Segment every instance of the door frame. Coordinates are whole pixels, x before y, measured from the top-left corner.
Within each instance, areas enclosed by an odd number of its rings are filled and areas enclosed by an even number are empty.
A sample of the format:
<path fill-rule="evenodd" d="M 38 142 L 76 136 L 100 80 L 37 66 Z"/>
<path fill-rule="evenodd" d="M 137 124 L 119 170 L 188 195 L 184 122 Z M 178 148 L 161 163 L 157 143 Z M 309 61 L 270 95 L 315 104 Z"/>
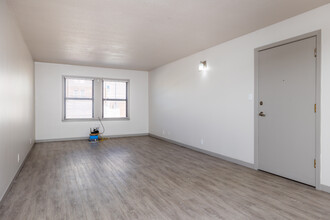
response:
<path fill-rule="evenodd" d="M 254 169 L 259 170 L 259 142 L 259 133 L 258 122 L 259 118 L 258 114 L 259 98 L 258 80 L 259 74 L 259 58 L 258 53 L 263 50 L 270 49 L 292 43 L 316 36 L 317 57 L 316 62 L 316 105 L 317 107 L 315 125 L 315 149 L 316 169 L 315 173 L 316 181 L 316 189 L 320 189 L 320 172 L 321 168 L 320 157 L 321 153 L 320 144 L 321 138 L 320 134 L 321 124 L 320 122 L 321 110 L 320 106 L 321 102 L 321 30 L 316 31 L 305 34 L 285 40 L 257 48 L 254 50 L 255 62 L 254 99 Z"/>

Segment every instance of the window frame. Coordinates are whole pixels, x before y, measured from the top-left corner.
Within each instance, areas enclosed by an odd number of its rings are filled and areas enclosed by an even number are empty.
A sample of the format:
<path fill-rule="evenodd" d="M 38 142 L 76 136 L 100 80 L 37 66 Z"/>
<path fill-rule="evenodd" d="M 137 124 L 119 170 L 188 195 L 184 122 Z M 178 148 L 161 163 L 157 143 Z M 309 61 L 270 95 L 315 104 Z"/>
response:
<path fill-rule="evenodd" d="M 94 78 L 84 77 L 66 76 L 63 76 L 63 98 L 63 120 L 67 121 L 68 120 L 90 120 L 94 119 L 95 115 L 94 109 L 95 99 L 95 90 L 94 92 L 95 86 L 95 80 Z M 67 84 L 67 79 L 86 80 L 91 80 L 92 82 L 92 98 L 67 98 L 66 88 Z M 67 100 L 91 100 L 92 102 L 92 118 L 67 118 L 66 115 L 66 104 Z"/>
<path fill-rule="evenodd" d="M 111 79 L 103 78 L 102 81 L 102 119 L 107 120 L 114 120 L 129 119 L 129 80 L 119 79 Z M 109 99 L 105 98 L 104 90 L 104 86 L 105 82 L 125 82 L 126 84 L 126 99 Z M 126 117 L 113 117 L 105 118 L 104 115 L 104 105 L 105 101 L 125 101 L 126 103 Z"/>
<path fill-rule="evenodd" d="M 101 77 L 93 77 L 74 75 L 62 75 L 62 113 L 62 122 L 77 122 L 96 121 L 100 120 L 97 118 L 100 117 L 104 121 L 115 121 L 130 120 L 130 79 L 105 78 Z M 84 79 L 93 81 L 93 87 L 92 92 L 93 90 L 92 103 L 92 112 L 93 118 L 66 118 L 66 79 Z M 103 81 L 113 81 L 126 82 L 126 117 L 112 118 L 104 118 L 103 95 L 104 97 L 103 90 L 103 85 L 104 87 Z M 82 99 L 84 98 L 80 98 L 80 100 Z"/>

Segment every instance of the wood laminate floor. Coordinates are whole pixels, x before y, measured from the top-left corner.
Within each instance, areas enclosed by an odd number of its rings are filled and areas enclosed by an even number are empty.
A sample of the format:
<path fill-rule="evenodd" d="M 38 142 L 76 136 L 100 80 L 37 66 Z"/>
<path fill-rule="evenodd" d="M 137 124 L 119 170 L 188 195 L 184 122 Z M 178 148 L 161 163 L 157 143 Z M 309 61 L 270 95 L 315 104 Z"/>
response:
<path fill-rule="evenodd" d="M 330 194 L 318 191 L 308 186 L 269 174 L 240 166 L 150 137 L 133 137 L 112 139 L 102 142 L 97 145 L 92 145 L 85 141 L 76 141 L 45 143 L 36 144 L 14 184 L 2 203 L 0 209 L 0 220 L 42 219 L 200 219 L 330 219 Z"/>

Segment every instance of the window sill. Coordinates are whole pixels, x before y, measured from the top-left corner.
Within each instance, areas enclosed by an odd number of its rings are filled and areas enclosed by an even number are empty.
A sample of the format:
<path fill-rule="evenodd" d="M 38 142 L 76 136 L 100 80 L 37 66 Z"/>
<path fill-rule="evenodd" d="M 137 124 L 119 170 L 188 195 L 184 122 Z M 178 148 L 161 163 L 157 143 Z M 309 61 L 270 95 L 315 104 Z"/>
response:
<path fill-rule="evenodd" d="M 62 122 L 82 122 L 95 121 L 99 121 L 99 119 L 97 118 L 93 118 L 89 119 L 62 119 Z M 127 121 L 131 119 L 129 117 L 125 117 L 123 118 L 100 118 L 102 122 L 103 121 Z"/>

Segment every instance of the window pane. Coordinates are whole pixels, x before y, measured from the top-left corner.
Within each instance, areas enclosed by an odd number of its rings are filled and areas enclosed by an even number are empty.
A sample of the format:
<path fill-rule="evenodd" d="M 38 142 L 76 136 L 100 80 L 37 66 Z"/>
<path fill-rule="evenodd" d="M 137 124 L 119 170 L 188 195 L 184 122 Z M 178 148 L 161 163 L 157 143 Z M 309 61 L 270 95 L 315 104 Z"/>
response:
<path fill-rule="evenodd" d="M 66 97 L 69 98 L 92 98 L 93 94 L 93 80 L 85 79 L 66 79 Z"/>
<path fill-rule="evenodd" d="M 104 81 L 104 99 L 126 99 L 126 82 L 105 81 Z"/>
<path fill-rule="evenodd" d="M 69 119 L 81 119 L 92 118 L 93 106 L 92 107 L 93 103 L 92 100 L 66 100 L 66 118 Z"/>
<path fill-rule="evenodd" d="M 104 101 L 104 118 L 116 118 L 127 117 L 126 112 L 126 101 Z"/>

